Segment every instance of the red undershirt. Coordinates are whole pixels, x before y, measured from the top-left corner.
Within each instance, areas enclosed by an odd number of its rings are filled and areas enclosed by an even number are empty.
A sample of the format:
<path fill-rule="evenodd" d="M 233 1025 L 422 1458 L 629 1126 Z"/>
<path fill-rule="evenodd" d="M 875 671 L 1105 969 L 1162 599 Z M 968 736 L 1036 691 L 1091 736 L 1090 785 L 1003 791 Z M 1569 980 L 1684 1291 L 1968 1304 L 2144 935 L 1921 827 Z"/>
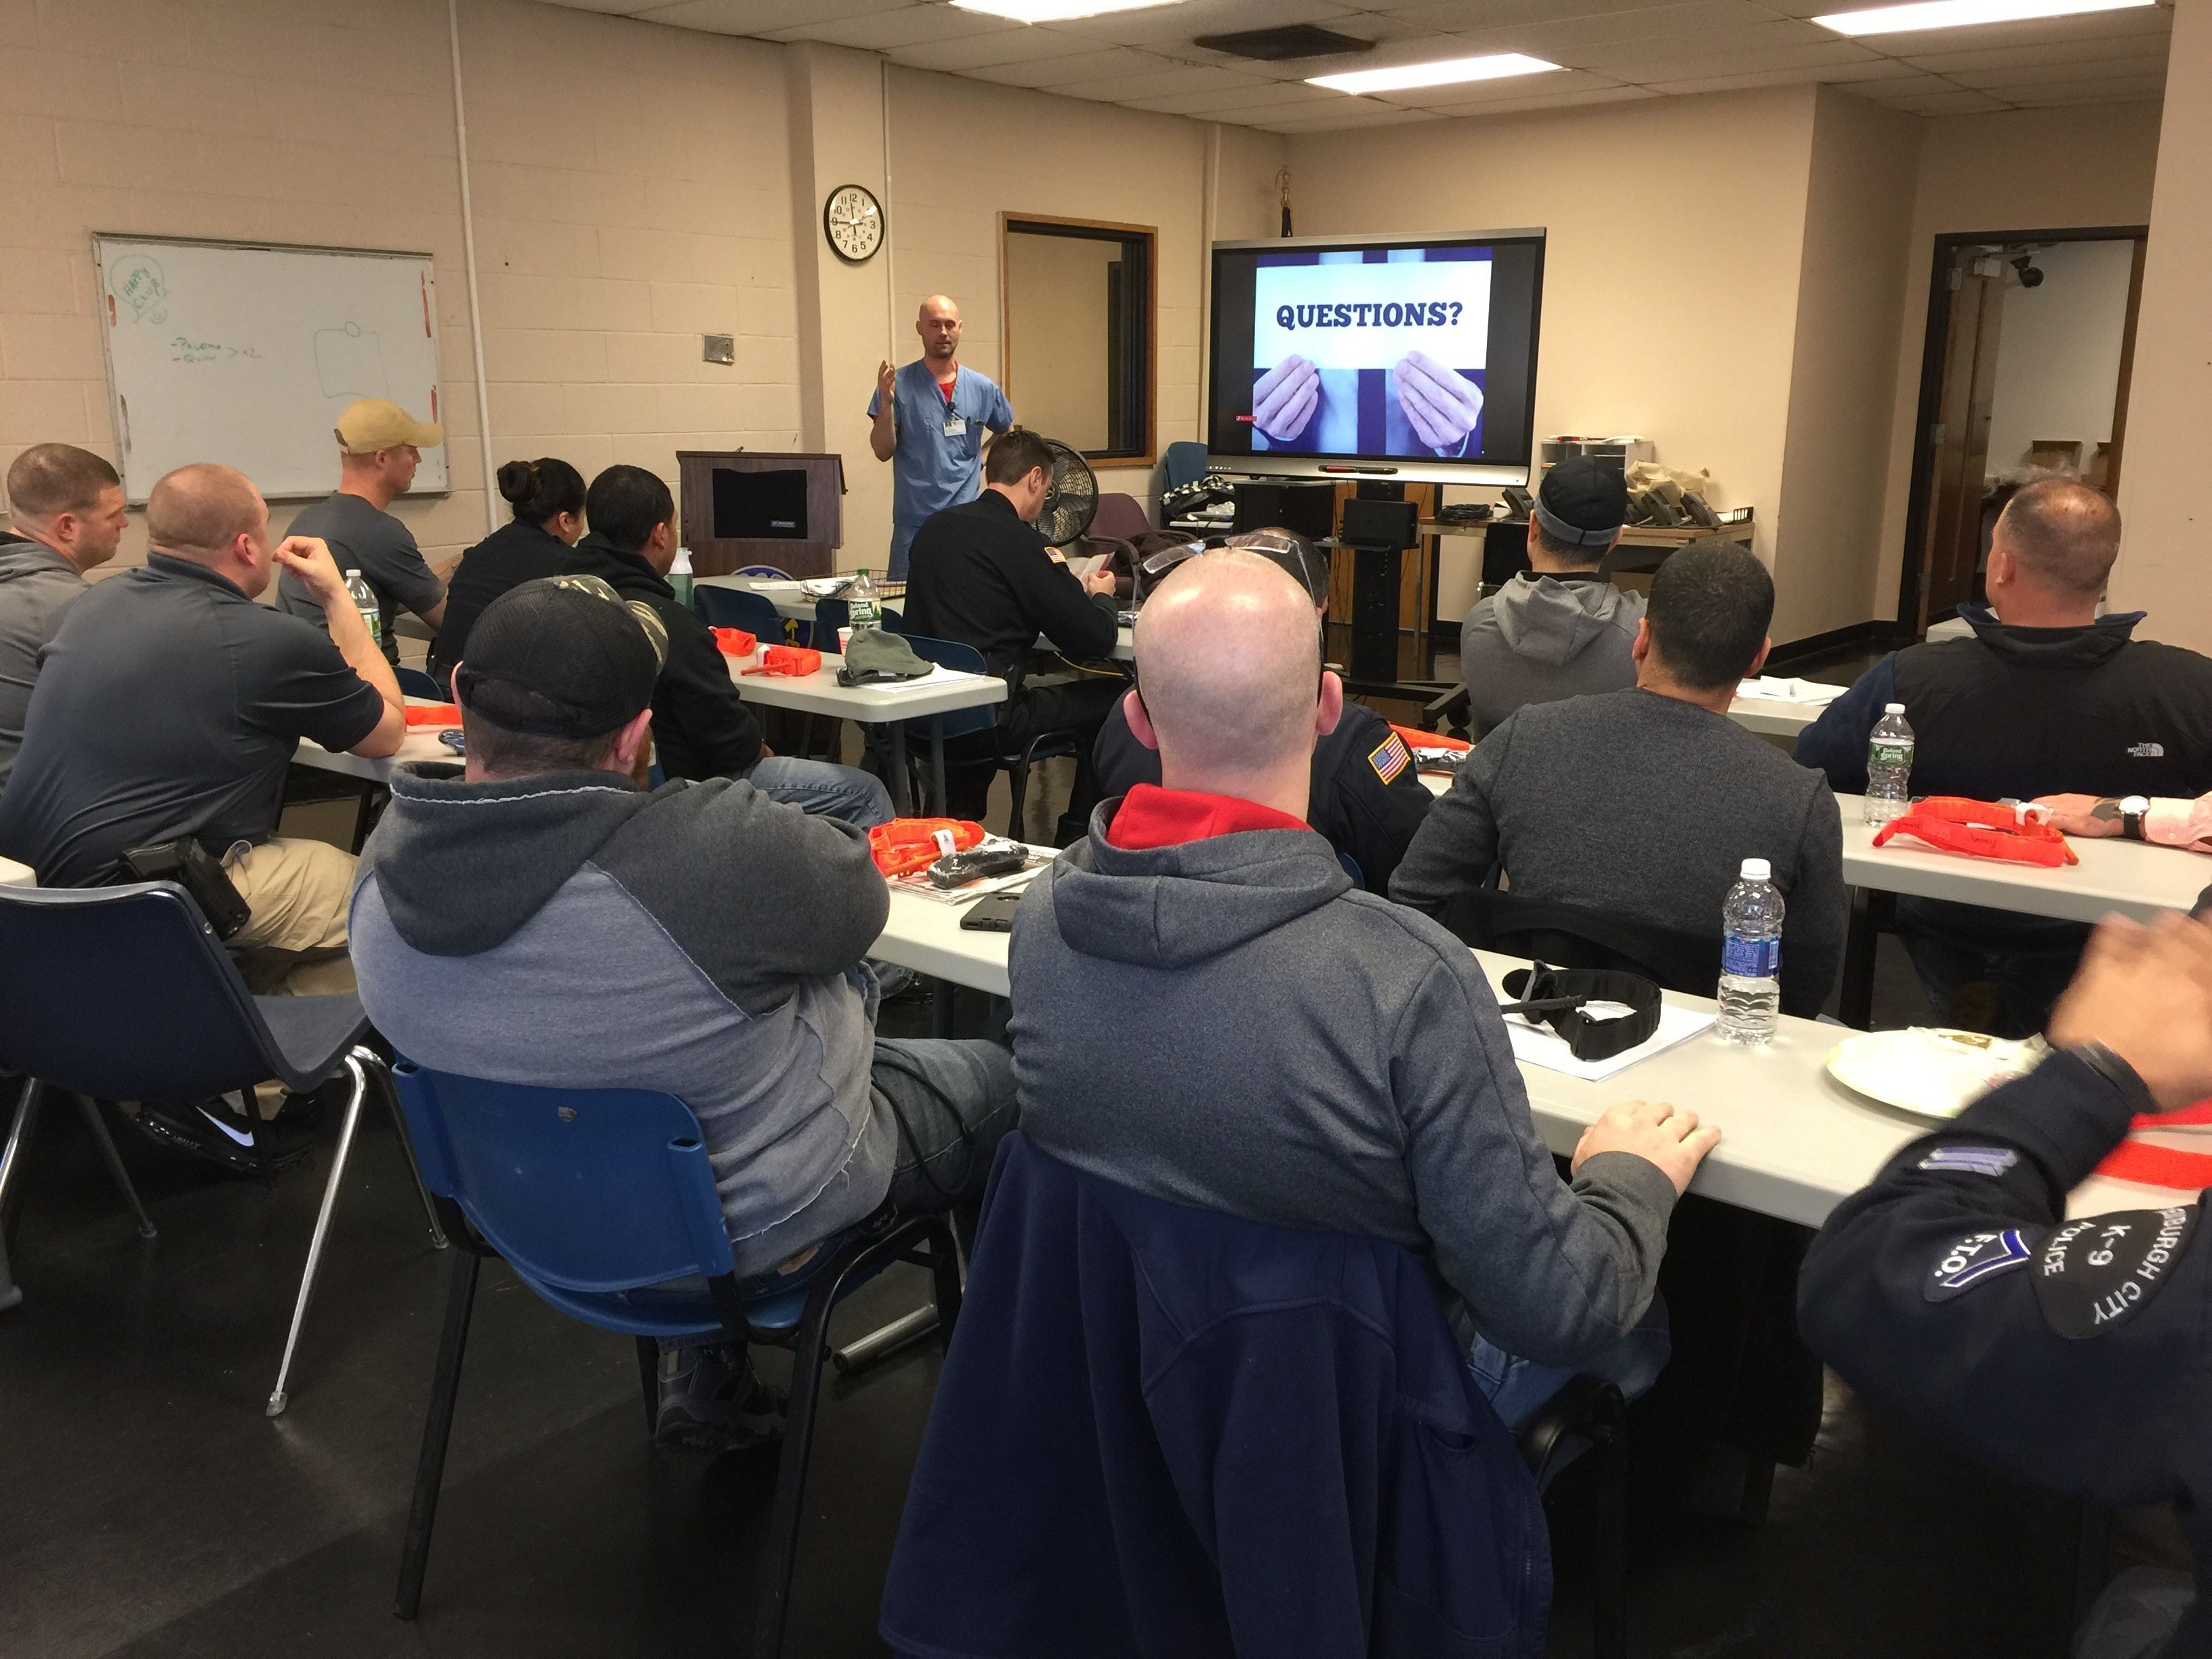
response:
<path fill-rule="evenodd" d="M 1307 823 L 1274 809 L 1238 798 L 1139 783 L 1130 789 L 1107 829 L 1109 843 L 1123 850 L 1148 850 L 1232 833 L 1278 830 L 1308 830 Z"/>

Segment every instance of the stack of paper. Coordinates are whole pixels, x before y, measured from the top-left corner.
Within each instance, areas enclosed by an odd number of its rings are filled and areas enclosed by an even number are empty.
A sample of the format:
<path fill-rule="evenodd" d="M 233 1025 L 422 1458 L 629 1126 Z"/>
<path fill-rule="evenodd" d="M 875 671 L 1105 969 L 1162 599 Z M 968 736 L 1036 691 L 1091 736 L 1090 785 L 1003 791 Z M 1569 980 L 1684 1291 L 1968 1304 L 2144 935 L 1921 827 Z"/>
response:
<path fill-rule="evenodd" d="M 1739 696 L 1782 702 L 1816 704 L 1829 702 L 1844 693 L 1847 687 L 1784 677 L 1763 676 L 1740 682 Z"/>
<path fill-rule="evenodd" d="M 1592 1081 L 1603 1080 L 1642 1060 L 1698 1035 L 1717 1024 L 1716 1014 L 1685 1009 L 1670 1004 L 1662 1006 L 1657 1030 L 1645 1042 L 1603 1060 L 1586 1061 L 1576 1058 L 1566 1042 L 1547 1027 L 1529 1024 L 1518 1016 L 1508 1015 L 1504 1021 L 1516 1060 Z"/>

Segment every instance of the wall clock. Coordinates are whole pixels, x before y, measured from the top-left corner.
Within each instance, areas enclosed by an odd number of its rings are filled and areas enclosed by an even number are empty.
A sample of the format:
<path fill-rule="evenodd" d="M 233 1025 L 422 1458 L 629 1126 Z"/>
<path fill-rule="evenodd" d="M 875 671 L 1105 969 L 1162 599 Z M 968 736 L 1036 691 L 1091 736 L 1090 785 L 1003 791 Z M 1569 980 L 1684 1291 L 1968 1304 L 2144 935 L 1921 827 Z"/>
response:
<path fill-rule="evenodd" d="M 872 192 L 860 185 L 847 185 L 832 191 L 824 204 L 823 216 L 824 234 L 837 257 L 849 264 L 863 264 L 879 250 L 884 234 L 884 216 L 879 203 Z"/>

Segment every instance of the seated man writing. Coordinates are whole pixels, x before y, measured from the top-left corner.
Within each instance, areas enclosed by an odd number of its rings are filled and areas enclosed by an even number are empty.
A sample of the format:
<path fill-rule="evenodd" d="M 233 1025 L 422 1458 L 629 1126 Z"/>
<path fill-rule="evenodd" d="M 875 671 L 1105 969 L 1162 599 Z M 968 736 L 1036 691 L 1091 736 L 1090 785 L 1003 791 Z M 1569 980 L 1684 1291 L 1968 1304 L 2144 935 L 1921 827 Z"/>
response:
<path fill-rule="evenodd" d="M 1098 730 L 1127 684 L 1118 672 L 1085 673 L 1031 659 L 1043 639 L 1069 659 L 1108 658 L 1118 640 L 1114 578 L 1103 569 L 1079 579 L 1036 530 L 1053 468 L 1051 451 L 1036 434 L 1015 426 L 995 437 L 984 460 L 985 489 L 975 500 L 933 514 L 914 537 L 903 617 L 908 633 L 966 644 L 980 651 L 989 671 L 1009 680 L 1009 699 L 1001 709 L 994 744 L 1018 751 L 1042 732 L 1066 731 L 1077 739 L 1077 777 L 1059 839 L 1062 844 L 1079 835 L 1096 795 L 1090 757 Z M 956 817 L 981 818 L 994 773 L 987 765 L 961 765 L 960 744 L 948 745 L 950 810 Z"/>
<path fill-rule="evenodd" d="M 664 479 L 643 467 L 617 464 L 597 475 L 586 496 L 586 513 L 592 528 L 571 550 L 564 568 L 598 577 L 623 598 L 646 605 L 659 617 L 666 637 L 665 658 L 653 696 L 656 757 L 670 779 L 743 778 L 772 799 L 867 829 L 893 817 L 890 794 L 879 781 L 854 769 L 771 753 L 763 742 L 760 722 L 740 698 L 729 664 L 702 617 L 678 601 L 667 578 L 678 550 L 674 500 Z"/>
<path fill-rule="evenodd" d="M 1380 895 L 1435 799 L 1421 781 L 1407 746 L 1381 714 L 1363 705 L 1346 702 L 1334 730 L 1321 736 L 1314 747 L 1307 819 L 1340 854 L 1357 866 L 1366 890 Z M 1115 704 L 1098 737 L 1092 761 L 1102 795 L 1123 796 L 1138 783 L 1159 784 L 1162 765 L 1158 749 L 1136 737 L 1128 711 L 1136 694 L 1129 693 Z M 1249 548 L 1279 564 L 1308 590 L 1318 613 L 1326 614 L 1329 574 L 1328 562 L 1304 537 L 1285 528 L 1270 528 L 1233 537 L 1228 545 Z"/>
<path fill-rule="evenodd" d="M 996 1141 L 1014 1121 L 1012 1077 L 1006 1049 L 990 1042 L 876 1040 L 876 984 L 862 961 L 887 916 L 888 891 L 856 830 L 780 804 L 746 781 L 675 782 L 645 795 L 629 780 L 651 726 L 659 641 L 602 583 L 568 576 L 524 583 L 484 610 L 453 678 L 465 728 L 466 764 L 404 766 L 393 774 L 392 804 L 365 851 L 351 914 L 363 1005 L 401 1053 L 432 1068 L 526 1085 L 661 1090 L 684 1098 L 700 1119 L 742 1277 L 769 1278 L 889 1200 L 902 1210 L 941 1209 L 980 1195 Z M 686 1346 L 665 1355 L 659 1437 L 714 1449 L 744 1444 L 775 1428 L 775 1413 L 739 1347 Z"/>
<path fill-rule="evenodd" d="M 1136 629 L 1140 690 L 1127 710 L 1136 736 L 1159 749 L 1163 777 L 1097 809 L 1090 834 L 1030 885 L 1010 939 L 1011 1031 L 1026 1130 L 1042 1149 L 1085 1170 L 1153 1196 L 1268 1223 L 1383 1237 L 1425 1254 L 1489 1343 L 1543 1365 L 1595 1369 L 1649 1363 L 1640 1334 L 1676 1198 L 1718 1136 L 1688 1112 L 1637 1102 L 1613 1107 L 1583 1136 L 1565 1182 L 1534 1127 L 1497 1004 L 1472 954 L 1436 923 L 1354 888 L 1328 843 L 1304 823 L 1315 740 L 1339 720 L 1342 687 L 1322 669 L 1310 594 L 1266 557 L 1235 549 L 1187 561 L 1146 605 Z M 1510 1424 L 1540 1399 L 1498 1401 Z"/>
<path fill-rule="evenodd" d="M 1656 574 L 1633 647 L 1637 688 L 1521 708 L 1480 742 L 1414 839 L 1390 884 L 1394 899 L 1431 913 L 1504 872 L 1514 896 L 1570 904 L 1692 935 L 1719 937 L 1724 897 L 1747 858 L 1766 858 L 1787 905 L 1781 963 L 1783 1006 L 1806 1017 L 1818 1012 L 1839 970 L 1847 920 L 1838 810 L 1826 782 L 1727 717 L 1738 683 L 1765 662 L 1774 589 L 1764 566 L 1745 548 L 1705 541 L 1672 555 Z"/>

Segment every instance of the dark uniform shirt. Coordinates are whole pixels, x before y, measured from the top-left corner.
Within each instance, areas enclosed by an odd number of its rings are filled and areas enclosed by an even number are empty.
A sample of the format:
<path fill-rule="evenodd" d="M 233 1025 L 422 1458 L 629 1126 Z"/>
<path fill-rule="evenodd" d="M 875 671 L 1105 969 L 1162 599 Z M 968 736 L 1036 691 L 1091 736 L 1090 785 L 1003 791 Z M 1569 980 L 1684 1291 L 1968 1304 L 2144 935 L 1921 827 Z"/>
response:
<path fill-rule="evenodd" d="M 442 683 L 462 658 L 467 639 L 478 617 L 495 599 L 523 582 L 562 573 L 571 555 L 570 546 L 540 526 L 514 520 L 465 551 L 448 585 L 442 623 L 428 655 L 432 672 Z"/>
<path fill-rule="evenodd" d="M 1317 740 L 1313 757 L 1307 823 L 1358 867 L 1365 890 L 1382 896 L 1409 843 L 1436 799 L 1420 781 L 1409 750 L 1380 714 L 1363 705 L 1347 702 L 1335 730 Z M 1137 783 L 1161 783 L 1160 754 L 1138 742 L 1118 702 L 1099 732 L 1093 761 L 1101 795 L 1123 796 Z"/>
<path fill-rule="evenodd" d="M 1076 575 L 1052 556 L 1036 527 L 1022 520 L 1005 495 L 988 489 L 975 501 L 936 514 L 920 529 L 913 542 L 903 617 L 905 632 L 971 645 L 982 653 L 992 672 L 1004 674 L 1038 642 L 1040 634 L 1072 658 L 1102 658 L 1110 655 L 1119 637 L 1116 604 L 1109 596 L 1086 594 Z"/>
<path fill-rule="evenodd" d="M 741 700 L 727 663 L 704 621 L 677 600 L 672 588 L 639 553 L 618 548 L 595 532 L 567 552 L 565 569 L 602 578 L 625 600 L 641 600 L 651 606 L 665 627 L 670 647 L 653 696 L 653 735 L 659 760 L 668 777 L 694 780 L 742 777 L 761 759 L 762 728 L 753 712 Z"/>
<path fill-rule="evenodd" d="M 33 866 L 42 884 L 80 886 L 110 879 L 126 851 L 191 835 L 217 855 L 236 841 L 263 842 L 275 830 L 287 766 L 301 737 L 345 751 L 368 737 L 385 717 L 382 695 L 353 672 L 326 635 L 305 622 L 258 603 L 217 574 L 190 562 L 154 555 L 145 566 L 97 584 L 72 606 L 46 654 L 27 714 L 24 744 L 0 802 L 0 854 Z"/>
<path fill-rule="evenodd" d="M 436 608 L 445 597 L 445 586 L 428 567 L 405 522 L 357 495 L 339 492 L 301 509 L 290 524 L 289 533 L 324 539 L 341 572 L 359 571 L 374 593 L 379 605 L 381 647 L 388 661 L 398 662 L 398 647 L 394 623 L 398 610 L 420 614 Z M 280 571 L 278 584 L 278 608 L 328 631 L 322 608 L 296 576 Z"/>
<path fill-rule="evenodd" d="M 2148 1107 L 2074 1054 L 2061 1053 L 1904 1151 L 1875 1182 L 1837 1209 L 1811 1249 L 1800 1279 L 1799 1321 L 1805 1340 L 1857 1390 L 2008 1474 L 2105 1505 L 2179 1504 L 2198 1558 L 2200 1589 L 2194 1610 L 2165 1653 L 2175 1659 L 2212 1653 L 2212 1596 L 2205 1594 L 2212 1541 L 2212 1247 L 2201 1237 L 2201 1194 L 2146 1195 L 2142 1208 L 2066 1221 L 2066 1197 L 2126 1135 L 2131 1113 Z"/>

